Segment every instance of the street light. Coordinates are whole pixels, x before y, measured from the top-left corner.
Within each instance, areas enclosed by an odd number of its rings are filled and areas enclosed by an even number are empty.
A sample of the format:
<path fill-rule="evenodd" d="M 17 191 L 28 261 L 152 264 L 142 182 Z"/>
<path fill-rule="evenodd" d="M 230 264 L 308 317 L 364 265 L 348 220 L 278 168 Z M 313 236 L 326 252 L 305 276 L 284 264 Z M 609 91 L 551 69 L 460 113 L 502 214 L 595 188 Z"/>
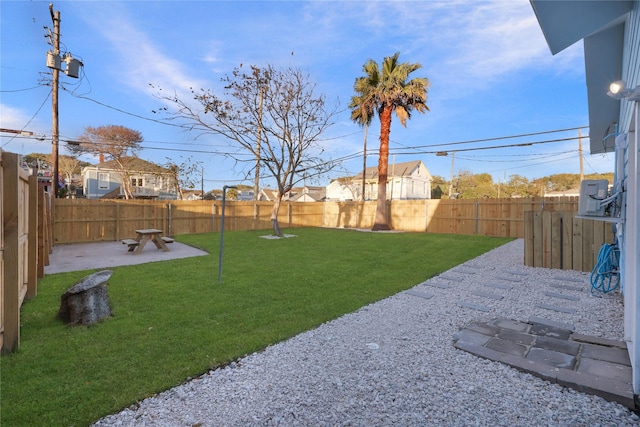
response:
<path fill-rule="evenodd" d="M 237 189 L 237 186 L 229 186 L 225 185 L 223 188 L 222 202 L 221 225 L 220 239 L 219 256 L 218 282 L 221 283 L 222 277 L 222 271 L 223 249 L 224 222 L 225 216 L 225 212 L 226 190 L 229 189 Z"/>

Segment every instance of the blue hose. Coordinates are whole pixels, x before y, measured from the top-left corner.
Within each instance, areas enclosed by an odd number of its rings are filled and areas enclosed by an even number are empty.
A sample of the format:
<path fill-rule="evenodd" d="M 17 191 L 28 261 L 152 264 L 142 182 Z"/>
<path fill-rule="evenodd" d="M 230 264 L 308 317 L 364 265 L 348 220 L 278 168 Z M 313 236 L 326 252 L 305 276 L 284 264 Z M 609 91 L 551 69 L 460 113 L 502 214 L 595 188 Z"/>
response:
<path fill-rule="evenodd" d="M 591 279 L 592 293 L 595 291 L 606 293 L 613 291 L 619 287 L 620 283 L 618 269 L 619 250 L 616 244 L 604 244 L 599 250 L 597 262 L 591 274 Z"/>

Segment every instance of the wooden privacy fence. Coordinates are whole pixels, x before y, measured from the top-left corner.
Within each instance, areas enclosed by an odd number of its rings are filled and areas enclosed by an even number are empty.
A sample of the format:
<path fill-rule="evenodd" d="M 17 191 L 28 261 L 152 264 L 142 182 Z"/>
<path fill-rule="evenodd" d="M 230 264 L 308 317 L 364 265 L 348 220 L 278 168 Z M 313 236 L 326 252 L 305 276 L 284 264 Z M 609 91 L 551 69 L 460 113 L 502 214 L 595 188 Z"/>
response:
<path fill-rule="evenodd" d="M 118 240 L 133 237 L 137 228 L 158 228 L 170 235 L 199 233 L 219 231 L 220 227 L 221 201 L 178 201 L 55 199 L 55 211 L 54 234 L 56 243 L 69 243 Z M 576 210 L 577 198 L 525 198 L 517 199 L 437 200 L 406 200 L 389 202 L 388 208 L 389 222 L 393 229 L 402 231 L 459 234 L 471 234 L 520 238 L 524 237 L 525 223 L 524 212 L 534 210 L 548 211 L 565 210 Z M 280 227 L 313 227 L 372 228 L 376 205 L 375 201 L 359 202 L 283 203 L 279 212 Z M 272 202 L 246 202 L 226 201 L 225 228 L 229 230 L 246 230 L 271 229 Z"/>
<path fill-rule="evenodd" d="M 576 218 L 576 211 L 531 211 L 525 212 L 525 266 L 562 269 L 570 269 L 580 271 L 592 271 L 598 258 L 599 250 L 604 243 L 613 243 L 613 236 L 612 223 L 601 221 Z"/>
<path fill-rule="evenodd" d="M 479 235 L 525 239 L 525 265 L 537 267 L 558 268 L 588 271 L 592 270 L 601 244 L 612 241 L 611 227 L 602 222 L 576 219 L 578 197 L 555 198 L 484 199 L 470 200 L 405 200 L 388 202 L 389 223 L 393 229 L 414 232 Z M 133 237 L 137 228 L 159 228 L 169 235 L 201 233 L 220 230 L 221 201 L 173 201 L 57 199 L 55 203 L 55 243 L 68 243 L 118 240 Z M 280 227 L 313 227 L 372 228 L 376 208 L 375 201 L 360 202 L 283 203 L 279 212 Z M 243 202 L 227 201 L 225 212 L 225 229 L 230 230 L 270 230 L 272 202 Z"/>
<path fill-rule="evenodd" d="M 37 279 L 44 276 L 44 265 L 48 263 L 48 256 L 51 246 L 51 237 L 50 233 L 48 203 L 43 189 L 39 188 L 36 176 L 31 176 L 19 166 L 19 155 L 0 151 L 0 186 L 2 193 L 0 200 L 0 270 L 0 347 L 3 354 L 15 351 L 19 347 L 20 337 L 20 308 L 25 299 L 35 297 L 37 293 Z"/>

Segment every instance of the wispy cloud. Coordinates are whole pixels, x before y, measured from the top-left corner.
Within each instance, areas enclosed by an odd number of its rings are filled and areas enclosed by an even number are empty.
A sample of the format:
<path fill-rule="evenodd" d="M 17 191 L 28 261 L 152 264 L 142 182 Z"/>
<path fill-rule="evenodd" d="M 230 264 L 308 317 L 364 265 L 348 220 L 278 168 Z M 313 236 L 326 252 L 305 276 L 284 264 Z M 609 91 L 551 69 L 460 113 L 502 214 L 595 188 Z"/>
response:
<path fill-rule="evenodd" d="M 122 84 L 135 91 L 151 95 L 157 92 L 148 85 L 150 84 L 166 89 L 179 91 L 193 87 L 202 87 L 203 81 L 187 73 L 189 69 L 184 63 L 172 58 L 171 53 L 154 42 L 150 35 L 141 30 L 138 22 L 129 18 L 126 10 L 119 3 L 117 13 L 108 13 L 100 14 L 105 17 L 99 21 L 99 25 L 95 25 L 94 29 L 104 37 L 113 53 L 111 57 L 114 70 L 113 77 L 120 80 Z M 113 7 L 112 2 L 98 6 L 109 8 Z"/>

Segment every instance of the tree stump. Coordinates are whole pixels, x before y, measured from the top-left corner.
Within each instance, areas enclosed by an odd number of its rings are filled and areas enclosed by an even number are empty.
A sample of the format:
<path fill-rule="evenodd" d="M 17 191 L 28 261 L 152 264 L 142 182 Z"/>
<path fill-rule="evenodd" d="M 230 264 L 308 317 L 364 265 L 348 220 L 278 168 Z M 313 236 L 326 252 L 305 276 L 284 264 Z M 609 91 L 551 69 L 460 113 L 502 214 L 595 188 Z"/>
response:
<path fill-rule="evenodd" d="M 70 288 L 61 296 L 61 303 L 58 315 L 65 323 L 72 325 L 89 325 L 105 318 L 111 316 L 112 312 L 107 290 L 107 282 L 114 271 L 108 270 L 104 270 L 85 277 Z"/>

